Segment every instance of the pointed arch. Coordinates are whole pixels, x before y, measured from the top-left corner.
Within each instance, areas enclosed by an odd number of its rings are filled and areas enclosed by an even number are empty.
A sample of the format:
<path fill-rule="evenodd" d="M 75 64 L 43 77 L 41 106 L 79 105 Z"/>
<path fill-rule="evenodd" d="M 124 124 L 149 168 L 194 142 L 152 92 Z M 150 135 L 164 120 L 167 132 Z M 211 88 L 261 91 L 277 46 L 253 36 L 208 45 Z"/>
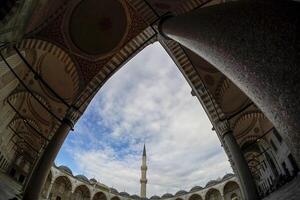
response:
<path fill-rule="evenodd" d="M 82 185 L 77 186 L 74 191 L 73 196 L 74 200 L 90 200 L 91 198 L 91 192 L 89 188 L 85 185 L 82 184 Z"/>
<path fill-rule="evenodd" d="M 200 194 L 192 194 L 189 198 L 188 200 L 202 200 L 202 198 Z"/>
<path fill-rule="evenodd" d="M 107 199 L 106 195 L 102 192 L 99 192 L 95 193 L 92 199 L 93 200 L 107 200 Z"/>
<path fill-rule="evenodd" d="M 212 188 L 208 190 L 205 195 L 205 200 L 222 200 L 222 197 L 220 191 L 214 188 Z"/>
<path fill-rule="evenodd" d="M 239 185 L 236 181 L 230 181 L 226 183 L 223 188 L 223 195 L 225 200 L 240 200 L 241 198 L 241 191 Z"/>
<path fill-rule="evenodd" d="M 71 198 L 72 190 L 72 183 L 68 176 L 59 176 L 55 178 L 52 188 L 51 192 L 54 199 L 58 197 L 60 197 L 62 199 L 69 199 Z"/>

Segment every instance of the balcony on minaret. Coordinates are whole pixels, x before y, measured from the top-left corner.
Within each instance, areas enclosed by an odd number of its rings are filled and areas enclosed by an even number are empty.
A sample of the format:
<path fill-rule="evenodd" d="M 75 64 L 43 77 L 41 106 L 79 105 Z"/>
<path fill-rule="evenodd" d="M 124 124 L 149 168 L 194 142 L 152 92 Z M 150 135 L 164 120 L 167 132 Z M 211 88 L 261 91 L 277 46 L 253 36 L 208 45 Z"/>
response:
<path fill-rule="evenodd" d="M 142 164 L 141 169 L 142 170 L 144 170 L 142 171 L 147 170 L 147 166 L 144 165 L 144 167 Z"/>
<path fill-rule="evenodd" d="M 140 179 L 140 183 L 141 183 L 144 184 L 142 183 L 147 184 L 147 179 Z"/>

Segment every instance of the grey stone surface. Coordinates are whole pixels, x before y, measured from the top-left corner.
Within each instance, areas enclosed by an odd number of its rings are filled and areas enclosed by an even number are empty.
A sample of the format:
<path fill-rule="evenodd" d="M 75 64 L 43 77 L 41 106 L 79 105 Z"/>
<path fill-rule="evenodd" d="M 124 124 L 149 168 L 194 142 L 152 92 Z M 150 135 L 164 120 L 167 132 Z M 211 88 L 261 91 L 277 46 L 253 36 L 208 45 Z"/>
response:
<path fill-rule="evenodd" d="M 224 74 L 234 83 L 257 105 L 272 122 L 278 131 L 282 133 L 287 144 L 289 145 L 294 156 L 300 166 L 300 122 L 299 124 L 300 112 L 299 100 L 300 96 L 300 70 L 299 66 L 300 60 L 300 42 L 299 38 L 300 32 L 299 23 L 300 17 L 299 13 L 300 7 L 299 3 L 291 1 L 270 1 L 272 0 L 258 1 L 236 1 L 199 9 L 182 15 L 165 19 L 160 24 L 160 29 L 163 34 L 176 41 L 195 52 L 214 66 Z"/>
<path fill-rule="evenodd" d="M 300 175 L 297 176 L 299 177 L 297 177 L 289 183 L 288 183 L 281 188 L 277 191 L 271 194 L 267 197 L 262 200 L 299 200 L 300 198 Z"/>
<path fill-rule="evenodd" d="M 11 198 L 16 196 L 16 194 L 19 194 L 21 190 L 21 185 L 6 175 L 4 173 L 0 172 L 0 200 L 7 200 Z"/>

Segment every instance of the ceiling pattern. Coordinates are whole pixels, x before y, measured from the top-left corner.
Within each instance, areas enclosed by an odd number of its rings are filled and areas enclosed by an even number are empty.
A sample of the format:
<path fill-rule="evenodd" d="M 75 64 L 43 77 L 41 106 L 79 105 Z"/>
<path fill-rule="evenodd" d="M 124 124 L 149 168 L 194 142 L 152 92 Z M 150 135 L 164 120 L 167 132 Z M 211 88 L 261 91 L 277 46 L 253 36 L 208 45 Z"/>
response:
<path fill-rule="evenodd" d="M 17 46 L 31 66 L 32 70 L 20 59 L 13 60 L 12 65 L 16 65 L 16 72 L 28 88 L 21 84 L 6 98 L 6 103 L 11 103 L 19 112 L 8 125 L 21 137 L 13 137 L 13 141 L 18 144 L 17 149 L 18 153 L 28 154 L 32 161 L 37 158 L 37 150 L 42 150 L 58 128 L 62 119 L 71 107 L 80 110 L 71 116 L 77 121 L 96 93 L 117 70 L 149 44 L 159 41 L 168 52 L 192 88 L 192 93 L 199 99 L 210 119 L 213 123 L 224 122 L 233 131 L 238 143 L 242 146 L 251 141 L 255 141 L 273 126 L 244 93 L 221 73 L 209 63 L 188 49 L 173 41 L 164 39 L 157 34 L 157 21 L 166 14 L 178 15 L 206 6 L 222 3 L 222 0 L 105 0 L 101 1 L 95 0 L 54 0 L 40 2 L 29 23 L 25 37 Z M 16 53 L 13 49 L 8 49 L 6 53 L 12 55 Z"/>

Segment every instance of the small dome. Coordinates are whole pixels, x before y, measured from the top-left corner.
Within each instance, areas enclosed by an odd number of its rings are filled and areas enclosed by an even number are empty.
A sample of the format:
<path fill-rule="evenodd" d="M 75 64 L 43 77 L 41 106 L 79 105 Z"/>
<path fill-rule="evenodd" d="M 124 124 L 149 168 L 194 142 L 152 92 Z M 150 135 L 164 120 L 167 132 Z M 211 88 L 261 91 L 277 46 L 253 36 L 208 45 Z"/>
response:
<path fill-rule="evenodd" d="M 120 192 L 119 194 L 122 196 L 127 197 L 131 196 L 126 192 Z"/>
<path fill-rule="evenodd" d="M 95 183 L 99 182 L 94 178 L 93 178 L 89 180 L 91 181 L 89 182 Z"/>
<path fill-rule="evenodd" d="M 189 191 L 191 192 L 198 191 L 204 188 L 200 186 L 195 186 Z"/>
<path fill-rule="evenodd" d="M 176 196 L 181 195 L 187 194 L 188 192 L 184 190 L 179 190 L 181 191 L 176 192 L 175 196 L 176 194 Z"/>
<path fill-rule="evenodd" d="M 110 192 L 116 194 L 120 193 L 114 188 L 110 188 Z"/>
<path fill-rule="evenodd" d="M 134 199 L 139 199 L 141 198 L 137 195 L 136 194 L 129 196 Z"/>
<path fill-rule="evenodd" d="M 223 180 L 230 178 L 234 176 L 234 174 L 230 173 L 226 174 L 222 179 Z"/>
<path fill-rule="evenodd" d="M 88 182 L 89 182 L 88 178 L 86 176 L 82 175 L 78 175 L 74 177 L 76 178 L 83 181 Z"/>
<path fill-rule="evenodd" d="M 162 198 L 171 198 L 175 195 L 169 194 L 171 193 L 167 193 L 163 195 L 162 194 Z"/>
<path fill-rule="evenodd" d="M 73 174 L 70 168 L 66 166 L 62 165 L 58 167 L 59 170 L 60 168 L 60 170 L 68 173 L 72 175 L 73 175 Z"/>
<path fill-rule="evenodd" d="M 214 180 L 212 180 L 208 182 L 205 187 L 208 187 L 214 185 L 218 183 L 218 181 Z"/>
<path fill-rule="evenodd" d="M 160 199 L 160 197 L 156 195 L 153 196 L 149 198 L 152 200 Z"/>

